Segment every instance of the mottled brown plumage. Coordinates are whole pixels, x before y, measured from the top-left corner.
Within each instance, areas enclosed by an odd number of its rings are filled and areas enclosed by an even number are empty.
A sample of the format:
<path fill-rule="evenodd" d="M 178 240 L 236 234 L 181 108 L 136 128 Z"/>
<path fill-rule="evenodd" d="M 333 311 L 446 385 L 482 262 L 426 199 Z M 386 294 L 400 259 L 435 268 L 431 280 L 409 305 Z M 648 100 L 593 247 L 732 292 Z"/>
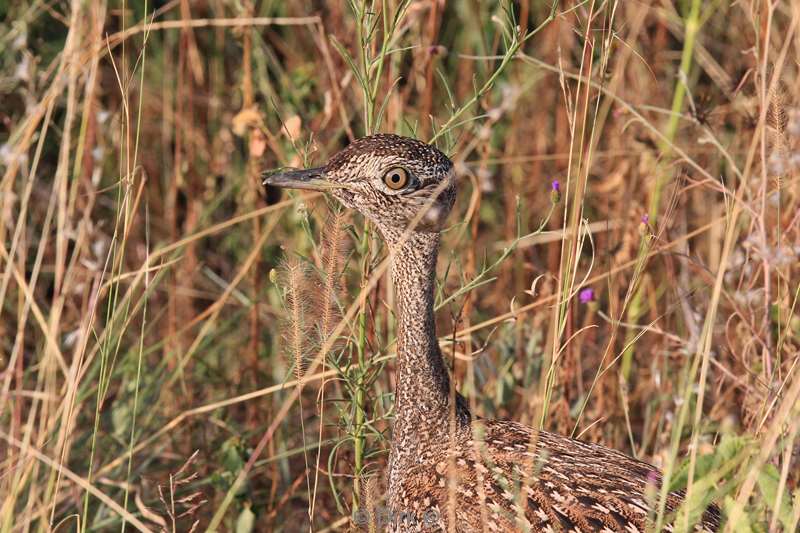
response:
<path fill-rule="evenodd" d="M 511 421 L 482 420 L 472 417 L 463 398 L 450 390 L 450 379 L 443 361 L 435 331 L 433 294 L 441 227 L 454 202 L 456 187 L 451 160 L 435 148 L 414 139 L 382 134 L 359 139 L 331 158 L 326 167 L 273 174 L 264 179 L 270 185 L 328 191 L 346 206 L 358 210 L 377 225 L 390 249 L 398 315 L 398 336 L 396 410 L 390 459 L 388 504 L 391 510 L 389 531 L 491 531 L 639 532 L 653 527 L 652 495 L 661 482 L 660 472 L 652 466 L 605 447 L 533 429 Z M 706 511 L 696 531 L 717 531 L 720 512 L 713 506 Z M 666 503 L 668 512 L 678 509 L 682 494 L 671 493 Z"/>

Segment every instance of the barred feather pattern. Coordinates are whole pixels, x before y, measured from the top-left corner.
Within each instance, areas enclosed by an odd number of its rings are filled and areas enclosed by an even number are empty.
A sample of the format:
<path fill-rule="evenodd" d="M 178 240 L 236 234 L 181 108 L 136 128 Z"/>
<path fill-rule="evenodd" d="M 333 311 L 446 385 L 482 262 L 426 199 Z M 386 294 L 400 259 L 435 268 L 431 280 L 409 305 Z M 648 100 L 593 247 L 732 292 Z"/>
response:
<path fill-rule="evenodd" d="M 390 531 L 402 532 L 413 531 L 568 532 L 637 533 L 652 529 L 652 506 L 644 494 L 660 486 L 661 476 L 655 467 L 608 448 L 542 431 L 538 432 L 516 422 L 476 420 L 459 432 L 457 446 L 450 451 L 445 440 L 440 446 L 433 445 L 420 464 L 410 467 L 391 496 L 394 502 Z M 693 531 L 712 533 L 720 527 L 720 515 L 716 507 L 710 507 Z M 684 494 L 675 492 L 668 495 L 666 509 L 668 513 L 678 510 Z M 450 529 L 448 505 L 454 509 L 455 520 Z M 454 494 L 449 489 L 450 482 L 456 484 Z M 663 531 L 673 531 L 673 526 L 667 524 Z"/>

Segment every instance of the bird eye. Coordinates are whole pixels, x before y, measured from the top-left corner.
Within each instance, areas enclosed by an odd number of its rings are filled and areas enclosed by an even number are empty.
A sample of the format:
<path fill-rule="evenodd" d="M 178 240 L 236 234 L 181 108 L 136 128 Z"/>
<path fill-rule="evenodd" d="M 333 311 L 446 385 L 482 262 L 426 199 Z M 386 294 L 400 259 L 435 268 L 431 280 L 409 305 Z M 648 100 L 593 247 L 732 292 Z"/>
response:
<path fill-rule="evenodd" d="M 390 170 L 384 175 L 383 180 L 385 184 L 389 189 L 398 190 L 405 188 L 409 182 L 409 174 L 403 167 L 397 167 Z"/>

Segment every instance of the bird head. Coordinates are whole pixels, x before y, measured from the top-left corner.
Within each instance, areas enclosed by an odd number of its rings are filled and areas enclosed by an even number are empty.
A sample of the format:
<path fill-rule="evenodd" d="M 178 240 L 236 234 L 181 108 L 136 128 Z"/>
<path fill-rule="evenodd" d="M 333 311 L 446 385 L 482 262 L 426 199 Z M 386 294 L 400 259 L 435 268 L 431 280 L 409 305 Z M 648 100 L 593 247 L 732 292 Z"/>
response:
<path fill-rule="evenodd" d="M 440 232 L 454 203 L 455 187 L 453 164 L 447 156 L 433 146 L 414 139 L 390 134 L 377 134 L 356 140 L 331 158 L 324 166 L 309 169 L 283 171 L 265 175 L 264 184 L 278 187 L 322 191 L 330 194 L 345 206 L 358 211 L 375 223 L 390 244 L 397 242 L 408 232 Z"/>

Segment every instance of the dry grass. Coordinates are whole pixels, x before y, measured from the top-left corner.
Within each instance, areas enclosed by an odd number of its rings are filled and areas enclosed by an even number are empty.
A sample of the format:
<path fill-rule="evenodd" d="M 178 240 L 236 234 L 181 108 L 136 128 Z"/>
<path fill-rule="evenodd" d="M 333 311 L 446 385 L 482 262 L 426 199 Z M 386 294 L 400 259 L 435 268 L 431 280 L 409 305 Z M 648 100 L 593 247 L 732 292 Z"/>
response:
<path fill-rule="evenodd" d="M 109 530 L 326 531 L 348 529 L 354 516 L 368 517 L 362 526 L 375 530 L 392 413 L 394 326 L 384 247 L 370 225 L 328 205 L 321 195 L 262 193 L 259 174 L 264 168 L 319 163 L 354 137 L 373 131 L 397 132 L 433 141 L 453 156 L 461 177 L 460 195 L 440 263 L 439 331 L 460 388 L 482 417 L 508 417 L 611 446 L 658 465 L 690 495 L 678 523 L 686 526 L 711 499 L 725 510 L 728 531 L 793 531 L 800 521 L 800 183 L 800 3 L 783 1 L 618 1 L 514 2 L 512 22 L 506 3 L 462 1 L 240 2 L 225 0 L 134 2 L 34 0 L 0 7 L 0 531 Z"/>

